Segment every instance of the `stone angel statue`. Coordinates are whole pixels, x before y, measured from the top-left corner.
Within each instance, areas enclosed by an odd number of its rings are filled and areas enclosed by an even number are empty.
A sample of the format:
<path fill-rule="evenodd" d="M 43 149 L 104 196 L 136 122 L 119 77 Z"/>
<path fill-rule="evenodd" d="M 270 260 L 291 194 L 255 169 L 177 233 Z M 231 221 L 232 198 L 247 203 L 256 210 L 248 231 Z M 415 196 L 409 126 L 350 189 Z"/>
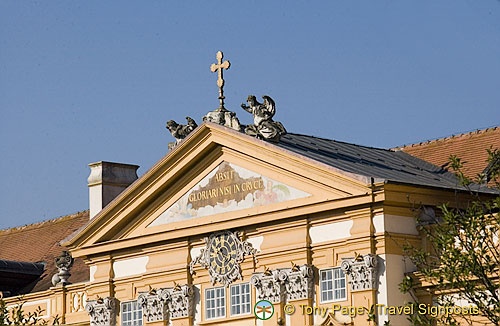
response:
<path fill-rule="evenodd" d="M 254 95 L 249 95 L 247 99 L 248 105 L 242 104 L 241 107 L 246 111 L 253 115 L 254 125 L 248 125 L 244 130 L 246 134 L 262 139 L 278 142 L 282 135 L 286 134 L 286 131 L 283 125 L 279 122 L 273 121 L 272 117 L 275 115 L 275 103 L 272 98 L 266 95 L 262 96 L 264 103 L 259 103 Z"/>

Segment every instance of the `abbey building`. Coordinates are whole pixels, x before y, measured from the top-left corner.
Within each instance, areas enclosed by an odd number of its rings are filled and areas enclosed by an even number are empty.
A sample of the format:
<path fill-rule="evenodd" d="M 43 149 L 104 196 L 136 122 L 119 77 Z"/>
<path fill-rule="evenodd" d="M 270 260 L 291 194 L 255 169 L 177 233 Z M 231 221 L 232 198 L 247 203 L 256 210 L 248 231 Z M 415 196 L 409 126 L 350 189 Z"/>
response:
<path fill-rule="evenodd" d="M 206 325 L 382 325 L 390 319 L 392 325 L 407 325 L 406 316 L 375 311 L 375 321 L 369 321 L 371 305 L 397 307 L 412 299 L 400 293 L 398 286 L 405 274 L 415 271 L 413 265 L 403 257 L 401 243 L 419 244 L 422 238 L 416 228 L 414 204 L 418 203 L 432 212 L 434 207 L 453 198 L 458 187 L 454 176 L 441 168 L 404 152 L 367 147 L 290 132 L 279 122 L 273 120 L 275 102 L 268 96 L 261 105 L 251 97 L 245 110 L 254 115 L 254 125 L 241 126 L 234 112 L 224 109 L 222 87 L 220 85 L 220 107 L 208 114 L 200 125 L 188 121 L 188 125 L 170 124 L 169 129 L 178 141 L 171 145 L 172 150 L 138 179 L 136 173 L 137 166 L 105 162 L 92 163 L 89 181 L 90 211 L 38 226 L 56 229 L 53 225 L 67 223 L 58 248 L 68 251 L 45 267 L 10 255 L 0 259 L 12 262 L 1 273 L 15 279 L 22 279 L 17 287 L 1 283 L 6 303 L 14 305 L 18 295 L 23 294 L 26 310 L 41 307 L 47 320 L 58 316 L 65 325 L 113 326 L 118 325 L 170 325 L 175 326 Z M 0 244 L 15 238 L 21 230 L 0 233 Z M 264 110 L 273 111 L 266 115 L 258 116 Z M 218 65 L 223 65 L 221 54 Z"/>

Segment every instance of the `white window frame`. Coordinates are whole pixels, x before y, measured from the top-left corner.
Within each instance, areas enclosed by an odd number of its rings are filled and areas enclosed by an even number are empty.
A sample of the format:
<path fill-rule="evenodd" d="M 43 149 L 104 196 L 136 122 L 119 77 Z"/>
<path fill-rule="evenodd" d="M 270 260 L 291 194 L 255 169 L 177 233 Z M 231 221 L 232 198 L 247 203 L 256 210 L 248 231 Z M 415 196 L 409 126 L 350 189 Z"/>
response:
<path fill-rule="evenodd" d="M 250 283 L 240 283 L 234 284 L 229 287 L 229 309 L 231 317 L 235 316 L 239 316 L 248 315 L 252 313 L 251 308 L 252 307 L 251 288 Z M 245 305 L 248 309 L 248 311 L 240 313 L 233 313 L 233 306 L 236 307 L 240 306 L 240 310 L 245 310 L 244 307 Z M 239 293 L 233 296 L 233 289 L 239 288 Z M 239 302 L 233 305 L 233 297 L 237 297 Z M 248 291 L 242 295 L 242 287 L 245 286 Z M 244 295 L 249 300 L 246 302 L 241 302 L 246 300 L 242 300 Z"/>
<path fill-rule="evenodd" d="M 226 306 L 226 291 L 225 287 L 214 287 L 205 289 L 204 304 L 205 320 L 211 320 L 215 319 L 226 318 L 227 313 Z M 210 307 L 211 310 L 214 310 L 215 314 L 215 316 L 211 317 L 207 316 L 209 315 L 208 311 L 209 307 L 208 300 L 213 300 L 214 304 L 214 307 Z M 221 302 L 221 298 L 216 296 L 218 289 L 222 295 L 222 305 L 218 307 L 217 302 Z M 219 309 L 222 308 L 223 310 L 223 314 L 218 316 L 216 314 L 218 309 Z M 213 291 L 214 295 L 213 299 L 208 297 L 208 293 L 209 291 Z"/>
<path fill-rule="evenodd" d="M 320 303 L 328 303 L 333 302 L 346 301 L 347 299 L 347 277 L 340 267 L 331 267 L 329 268 L 320 269 L 319 272 L 319 299 Z M 323 291 L 322 287 L 324 281 L 322 277 L 322 272 L 332 271 L 332 279 L 330 280 L 332 283 L 332 299 L 330 300 L 323 300 Z M 345 296 L 340 298 L 335 299 L 335 292 L 337 291 L 341 291 L 343 287 L 337 288 L 336 288 L 335 284 L 337 280 L 342 280 L 342 278 L 335 278 L 335 271 L 338 270 L 344 274 L 343 278 L 344 282 Z"/>
<path fill-rule="evenodd" d="M 142 308 L 139 303 L 138 300 L 129 300 L 131 301 L 127 301 L 121 302 L 120 307 L 120 325 L 123 326 L 129 326 L 127 325 L 135 326 L 144 325 L 144 321 Z M 131 317 L 131 319 L 126 321 L 124 319 L 125 314 L 124 313 L 124 306 L 130 304 L 131 306 L 131 310 L 126 313 L 130 313 Z M 133 315 L 135 311 L 139 312 L 140 319 L 133 319 Z M 137 306 L 137 309 L 133 310 L 133 306 L 134 302 Z M 140 325 L 136 322 L 140 320 Z"/>

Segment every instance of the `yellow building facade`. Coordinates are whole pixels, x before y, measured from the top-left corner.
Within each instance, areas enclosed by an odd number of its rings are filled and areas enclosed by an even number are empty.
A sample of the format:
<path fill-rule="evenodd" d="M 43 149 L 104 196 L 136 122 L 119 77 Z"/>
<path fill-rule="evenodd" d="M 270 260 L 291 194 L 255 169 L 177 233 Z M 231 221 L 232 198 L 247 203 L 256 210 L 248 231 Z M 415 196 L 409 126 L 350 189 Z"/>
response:
<path fill-rule="evenodd" d="M 411 298 L 400 293 L 398 287 L 405 274 L 415 271 L 412 264 L 403 257 L 402 246 L 406 243 L 422 245 L 415 221 L 415 206 L 426 207 L 430 212 L 439 204 L 456 200 L 451 174 L 405 153 L 365 147 L 295 134 L 286 135 L 278 142 L 268 142 L 207 121 L 199 126 L 154 166 L 90 219 L 89 223 L 62 243 L 75 258 L 82 258 L 90 268 L 89 282 L 55 286 L 44 292 L 31 293 L 24 296 L 26 310 L 40 306 L 48 319 L 58 316 L 65 325 L 170 325 L 175 326 L 206 325 L 381 325 L 390 320 L 392 325 L 408 325 L 404 311 L 393 313 L 392 308 L 404 306 Z M 16 304 L 17 297 L 6 298 L 8 304 Z M 370 308 L 374 305 L 374 319 L 370 321 Z"/>

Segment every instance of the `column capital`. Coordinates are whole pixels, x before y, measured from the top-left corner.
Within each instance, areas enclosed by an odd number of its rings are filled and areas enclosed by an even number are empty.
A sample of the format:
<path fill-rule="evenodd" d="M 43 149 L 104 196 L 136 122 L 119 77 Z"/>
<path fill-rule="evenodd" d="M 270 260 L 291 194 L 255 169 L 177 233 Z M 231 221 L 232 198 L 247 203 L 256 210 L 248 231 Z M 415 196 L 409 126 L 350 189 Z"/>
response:
<path fill-rule="evenodd" d="M 99 298 L 96 300 L 91 300 L 86 303 L 85 309 L 88 313 L 90 317 L 90 326 L 116 326 L 116 316 L 117 312 L 116 307 L 116 299 L 113 297 L 107 297 L 105 298 Z"/>
<path fill-rule="evenodd" d="M 349 281 L 351 292 L 377 289 L 378 282 L 377 279 L 377 255 L 369 253 L 364 255 L 358 255 L 353 258 L 348 258 L 342 259 L 341 267 L 345 274 L 349 276 Z"/>

